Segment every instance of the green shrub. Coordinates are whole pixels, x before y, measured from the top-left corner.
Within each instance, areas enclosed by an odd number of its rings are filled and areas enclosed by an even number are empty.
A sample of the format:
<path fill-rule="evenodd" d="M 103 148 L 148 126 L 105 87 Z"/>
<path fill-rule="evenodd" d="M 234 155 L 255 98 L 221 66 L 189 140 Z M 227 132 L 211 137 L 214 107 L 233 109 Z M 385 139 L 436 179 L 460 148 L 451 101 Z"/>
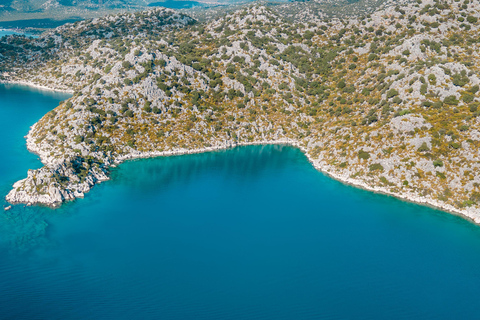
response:
<path fill-rule="evenodd" d="M 78 144 L 84 141 L 84 137 L 80 135 L 76 135 L 78 136 L 75 136 L 74 141 L 77 145 Z"/>
<path fill-rule="evenodd" d="M 352 85 L 350 85 L 346 87 L 343 90 L 343 92 L 347 93 L 351 93 L 355 92 L 355 87 Z"/>
<path fill-rule="evenodd" d="M 386 185 L 393 186 L 394 184 L 389 181 L 385 176 L 380 176 L 379 178 L 382 183 Z"/>
<path fill-rule="evenodd" d="M 469 103 L 473 101 L 474 97 L 473 95 L 469 94 L 465 94 L 462 96 L 462 100 L 467 103 Z"/>
<path fill-rule="evenodd" d="M 369 170 L 372 171 L 380 170 L 382 171 L 384 170 L 383 166 L 379 163 L 374 163 L 376 164 L 372 164 L 369 166 Z"/>
<path fill-rule="evenodd" d="M 433 162 L 434 167 L 443 167 L 443 161 L 438 159 L 434 161 Z"/>
<path fill-rule="evenodd" d="M 455 86 L 459 86 L 462 87 L 467 84 L 470 80 L 469 79 L 464 72 L 461 73 L 457 73 L 453 75 L 452 76 L 452 82 Z"/>
<path fill-rule="evenodd" d="M 157 59 L 159 60 L 155 60 L 154 63 L 156 66 L 165 67 L 166 65 L 166 61 L 162 59 Z"/>
<path fill-rule="evenodd" d="M 358 158 L 361 159 L 365 159 L 365 160 L 370 158 L 370 154 L 369 153 L 362 150 L 361 149 L 358 153 Z"/>
<path fill-rule="evenodd" d="M 467 91 L 472 92 L 470 93 L 474 94 L 479 91 L 479 85 L 475 85 Z"/>
<path fill-rule="evenodd" d="M 428 101 L 423 101 L 421 104 L 422 107 L 430 107 L 434 104 L 432 102 Z"/>
<path fill-rule="evenodd" d="M 462 145 L 456 142 L 451 142 L 449 145 L 454 149 L 459 149 L 461 146 Z"/>
<path fill-rule="evenodd" d="M 144 106 L 143 109 L 143 110 L 147 112 L 151 112 L 152 111 L 151 104 L 149 101 L 146 101 Z"/>
<path fill-rule="evenodd" d="M 451 96 L 447 96 L 444 100 L 444 103 L 448 105 L 458 105 L 459 102 L 454 95 L 449 95 Z"/>
<path fill-rule="evenodd" d="M 473 16 L 469 15 L 468 17 L 467 15 L 467 20 L 470 24 L 474 24 L 477 23 L 478 20 L 479 19 Z"/>
<path fill-rule="evenodd" d="M 469 199 L 469 200 L 475 203 L 479 203 L 480 201 L 480 193 L 475 191 L 473 192 L 472 193 Z"/>
<path fill-rule="evenodd" d="M 443 107 L 443 102 L 441 101 L 436 101 L 438 102 L 434 102 L 432 106 L 434 107 L 432 108 L 439 109 Z"/>
<path fill-rule="evenodd" d="M 420 93 L 423 95 L 425 95 L 427 92 L 428 86 L 429 85 L 425 83 L 421 85 L 420 89 Z"/>
<path fill-rule="evenodd" d="M 430 150 L 426 142 L 423 142 L 421 146 L 418 149 L 419 152 L 423 152 L 430 151 Z"/>
<path fill-rule="evenodd" d="M 386 99 L 389 99 L 398 95 L 399 94 L 397 90 L 394 89 L 390 89 L 387 93 L 386 97 L 388 98 Z"/>
<path fill-rule="evenodd" d="M 235 66 L 231 65 L 227 67 L 226 71 L 227 73 L 234 74 L 235 72 Z"/>
<path fill-rule="evenodd" d="M 444 179 L 446 179 L 445 173 L 444 175 L 442 172 L 436 171 L 436 176 L 443 180 Z"/>

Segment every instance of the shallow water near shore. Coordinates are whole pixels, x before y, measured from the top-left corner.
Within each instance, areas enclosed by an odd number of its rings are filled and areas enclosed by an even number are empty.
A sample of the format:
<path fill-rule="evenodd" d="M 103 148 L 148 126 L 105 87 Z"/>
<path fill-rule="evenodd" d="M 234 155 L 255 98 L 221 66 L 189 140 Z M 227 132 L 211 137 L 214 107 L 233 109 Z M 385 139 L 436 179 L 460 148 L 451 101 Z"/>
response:
<path fill-rule="evenodd" d="M 15 31 L 8 29 L 0 29 L 0 38 L 4 36 L 11 35 L 24 35 L 28 37 L 33 37 L 35 38 L 39 36 L 29 34 L 27 33 L 23 33 Z"/>
<path fill-rule="evenodd" d="M 278 146 L 251 146 L 201 154 L 129 161 L 112 170 L 112 179 L 97 186 L 83 199 L 69 203 L 56 210 L 18 205 L 0 215 L 0 319 L 330 319 L 477 318 L 479 314 L 477 303 L 480 292 L 480 228 L 458 217 L 446 213 L 344 185 L 315 170 L 298 148 Z M 24 137 L 31 125 L 69 95 L 36 90 L 25 87 L 0 85 L 0 130 L 5 138 L 0 140 L 3 155 L 0 170 L 0 190 L 4 197 L 16 180 L 25 177 L 28 168 L 37 168 L 41 165 L 36 156 L 26 150 Z"/>

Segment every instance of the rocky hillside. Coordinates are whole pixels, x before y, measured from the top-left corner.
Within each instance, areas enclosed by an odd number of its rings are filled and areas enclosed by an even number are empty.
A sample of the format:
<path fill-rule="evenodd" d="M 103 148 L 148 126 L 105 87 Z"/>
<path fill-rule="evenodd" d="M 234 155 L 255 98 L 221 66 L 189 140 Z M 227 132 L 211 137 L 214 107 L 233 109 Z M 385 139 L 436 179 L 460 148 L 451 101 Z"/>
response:
<path fill-rule="evenodd" d="M 36 39 L 11 36 L 3 39 L 0 49 L 4 82 L 20 81 L 73 92 L 73 97 L 44 116 L 31 130 L 27 138 L 28 148 L 41 156 L 44 167 L 29 172 L 27 178 L 16 183 L 7 197 L 7 201 L 56 205 L 84 194 L 97 182 L 108 178 L 108 167 L 130 158 L 203 151 L 250 143 L 288 143 L 301 147 L 316 167 L 338 179 L 369 189 L 455 211 L 480 222 L 480 182 L 479 33 L 480 2 L 467 0 L 458 2 L 448 0 L 388 4 L 362 19 L 325 19 L 319 13 L 307 22 L 292 23 L 276 8 L 254 5 L 206 23 L 199 23 L 184 15 L 164 9 L 112 16 L 63 26 Z"/>

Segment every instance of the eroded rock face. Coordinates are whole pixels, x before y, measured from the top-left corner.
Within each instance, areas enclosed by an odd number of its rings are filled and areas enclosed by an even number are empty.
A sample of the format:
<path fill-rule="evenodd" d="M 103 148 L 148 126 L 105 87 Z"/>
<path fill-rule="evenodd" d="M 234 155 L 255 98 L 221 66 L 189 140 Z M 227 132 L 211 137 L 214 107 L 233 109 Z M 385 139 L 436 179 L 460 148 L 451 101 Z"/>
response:
<path fill-rule="evenodd" d="M 81 197 L 92 188 L 95 184 L 108 179 L 107 173 L 107 169 L 97 164 L 90 165 L 82 162 L 78 164 L 78 158 L 52 166 L 46 166 L 36 170 L 29 170 L 26 178 L 15 183 L 12 190 L 6 195 L 6 200 L 12 203 L 41 204 L 52 206 L 57 206 L 66 201 Z"/>
<path fill-rule="evenodd" d="M 425 131 L 431 128 L 431 124 L 427 123 L 424 118 L 418 115 L 409 114 L 402 116 L 395 117 L 391 120 L 390 125 L 394 132 L 401 133 L 409 132 L 424 128 L 424 132 Z"/>

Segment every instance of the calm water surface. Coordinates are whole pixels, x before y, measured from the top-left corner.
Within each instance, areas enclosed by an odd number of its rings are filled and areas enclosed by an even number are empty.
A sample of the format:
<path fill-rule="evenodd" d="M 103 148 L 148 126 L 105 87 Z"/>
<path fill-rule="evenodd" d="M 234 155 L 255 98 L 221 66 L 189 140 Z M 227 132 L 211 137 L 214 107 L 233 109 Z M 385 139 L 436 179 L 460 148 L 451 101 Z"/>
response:
<path fill-rule="evenodd" d="M 208 0 L 207 1 L 203 0 L 199 1 L 191 0 L 164 0 L 162 1 L 153 2 L 148 4 L 149 7 L 163 7 L 175 9 L 187 9 L 197 7 L 202 7 L 206 8 L 213 7 L 229 5 L 233 5 L 251 2 L 255 0 L 216 0 L 212 1 Z M 288 2 L 288 0 L 273 0 L 270 2 L 279 2 L 281 3 Z"/>
<path fill-rule="evenodd" d="M 480 228 L 454 216 L 343 185 L 316 171 L 298 149 L 279 146 L 253 146 L 212 153 L 126 162 L 112 172 L 112 179 L 98 186 L 84 199 L 70 203 L 57 210 L 45 208 L 16 206 L 10 211 L 0 213 L 0 319 L 400 319 L 404 318 L 457 319 L 479 317 L 478 299 L 480 295 Z M 27 169 L 41 166 L 36 156 L 26 151 L 23 137 L 34 122 L 68 96 L 38 91 L 16 86 L 0 86 L 2 165 L 0 169 L 0 192 L 5 196 L 14 181 L 25 176 Z"/>
<path fill-rule="evenodd" d="M 196 1 L 184 0 L 166 0 L 164 1 L 151 3 L 147 6 L 154 7 L 163 7 L 175 9 L 184 9 L 196 7 L 201 6 L 208 6 L 207 4 Z"/>
<path fill-rule="evenodd" d="M 35 38 L 39 36 L 30 35 L 32 34 L 22 33 L 16 32 L 12 30 L 6 29 L 0 29 L 0 38 L 7 35 L 24 35 L 29 37 L 33 37 Z"/>

